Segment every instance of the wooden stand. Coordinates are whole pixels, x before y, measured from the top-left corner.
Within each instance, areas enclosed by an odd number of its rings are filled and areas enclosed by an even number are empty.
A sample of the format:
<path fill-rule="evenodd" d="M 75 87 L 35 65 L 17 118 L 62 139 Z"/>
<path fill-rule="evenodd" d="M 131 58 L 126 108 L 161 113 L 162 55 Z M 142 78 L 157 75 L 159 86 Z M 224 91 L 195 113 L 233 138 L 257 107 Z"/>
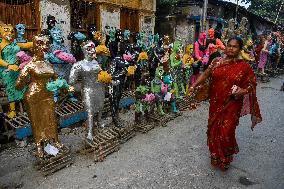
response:
<path fill-rule="evenodd" d="M 36 163 L 35 165 L 36 169 L 40 171 L 44 176 L 47 176 L 52 174 L 66 167 L 67 167 L 73 163 L 73 160 L 71 155 L 70 150 L 65 147 L 64 147 L 62 152 L 61 153 L 54 157 L 50 156 L 45 158 L 39 158 Z"/>
<path fill-rule="evenodd" d="M 118 134 L 111 129 L 113 128 L 102 128 L 104 129 L 99 129 L 95 135 L 93 141 L 89 141 L 88 139 L 84 139 L 86 147 L 85 149 L 81 150 L 81 153 L 85 154 L 93 152 L 94 154 L 94 159 L 96 162 L 100 161 L 104 161 L 105 158 L 110 154 L 114 152 L 119 150 L 120 146 L 119 147 L 120 144 Z"/>
<path fill-rule="evenodd" d="M 165 127 L 167 126 L 167 122 L 168 122 L 174 118 L 169 114 L 166 114 L 163 116 L 158 115 L 157 113 L 152 113 L 154 114 L 150 114 L 149 117 L 150 120 L 153 121 L 155 126 L 159 126 L 160 128 L 160 126 Z"/>
<path fill-rule="evenodd" d="M 130 139 L 134 137 L 136 135 L 135 130 L 134 124 L 127 123 L 129 124 L 124 124 L 126 125 L 122 128 L 113 127 L 112 130 L 118 134 L 120 141 L 121 145 L 122 144 L 126 142 Z"/>
<path fill-rule="evenodd" d="M 184 111 L 196 109 L 196 105 L 193 101 L 193 99 L 188 96 L 186 96 L 186 97 L 178 101 L 177 102 L 178 109 L 181 111 Z"/>
<path fill-rule="evenodd" d="M 143 121 L 140 123 L 135 123 L 135 129 L 137 132 L 146 133 L 154 128 L 155 126 L 154 124 L 150 122 Z M 147 121 L 149 121 L 148 119 Z"/>

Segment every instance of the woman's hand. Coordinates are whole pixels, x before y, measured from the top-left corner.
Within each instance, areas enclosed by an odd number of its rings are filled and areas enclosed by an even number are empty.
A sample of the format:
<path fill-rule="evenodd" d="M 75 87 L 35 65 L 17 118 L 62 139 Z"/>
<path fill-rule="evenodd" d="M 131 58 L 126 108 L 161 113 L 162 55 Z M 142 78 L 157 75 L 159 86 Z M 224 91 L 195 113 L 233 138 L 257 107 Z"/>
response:
<path fill-rule="evenodd" d="M 188 89 L 187 94 L 189 96 L 195 91 L 195 87 L 192 86 Z"/>
<path fill-rule="evenodd" d="M 232 87 L 232 95 L 237 99 L 242 96 L 248 93 L 246 89 L 241 88 L 235 85 Z"/>

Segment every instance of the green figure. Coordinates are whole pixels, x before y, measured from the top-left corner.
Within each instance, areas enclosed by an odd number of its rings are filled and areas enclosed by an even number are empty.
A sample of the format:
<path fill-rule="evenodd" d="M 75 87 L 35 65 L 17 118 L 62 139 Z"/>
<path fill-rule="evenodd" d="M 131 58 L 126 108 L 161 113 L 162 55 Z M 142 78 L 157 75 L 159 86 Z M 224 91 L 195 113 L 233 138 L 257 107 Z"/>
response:
<path fill-rule="evenodd" d="M 143 100 L 148 92 L 149 92 L 150 88 L 148 86 L 144 85 L 138 85 L 140 86 L 136 88 L 135 93 L 136 98 L 135 107 L 135 122 L 141 122 L 141 120 L 139 118 L 142 116 L 140 115 L 145 115 L 145 112 L 149 112 L 150 108 L 149 104 L 148 104 L 144 101 Z"/>
<path fill-rule="evenodd" d="M 163 103 L 164 95 L 161 89 L 162 83 L 162 77 L 164 73 L 164 71 L 163 66 L 158 66 L 155 73 L 155 77 L 151 82 L 151 92 L 154 93 L 156 101 L 156 106 L 157 104 L 158 110 L 160 115 L 163 116 L 165 115 L 165 113 L 163 109 Z"/>
<path fill-rule="evenodd" d="M 174 93 L 175 93 L 175 89 L 173 89 L 173 81 L 171 76 L 169 75 L 165 75 L 163 79 L 164 84 L 167 89 L 167 94 L 166 94 L 164 99 L 166 100 L 164 101 L 170 102 L 171 106 L 171 109 L 173 113 L 178 113 L 178 110 L 176 105 L 176 101 Z"/>
<path fill-rule="evenodd" d="M 182 58 L 180 53 L 182 45 L 180 41 L 175 41 L 173 45 L 173 51 L 170 56 L 170 60 L 171 72 L 173 78 L 174 88 L 176 92 L 176 97 L 179 98 L 180 98 L 180 94 L 183 96 L 187 95 L 186 94 L 185 86 L 183 85 L 182 68 Z"/>

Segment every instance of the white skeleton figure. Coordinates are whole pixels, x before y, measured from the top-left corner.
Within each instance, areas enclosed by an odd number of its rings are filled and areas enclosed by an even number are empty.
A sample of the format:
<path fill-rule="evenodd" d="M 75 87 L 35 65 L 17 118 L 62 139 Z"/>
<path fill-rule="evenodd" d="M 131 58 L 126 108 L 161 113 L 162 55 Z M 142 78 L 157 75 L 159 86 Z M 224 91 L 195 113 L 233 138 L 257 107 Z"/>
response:
<path fill-rule="evenodd" d="M 223 41 L 225 41 L 226 44 L 227 42 L 227 40 L 234 36 L 235 36 L 236 32 L 235 34 L 235 21 L 233 18 L 229 20 L 228 23 L 228 28 L 225 29 L 222 37 Z"/>
<path fill-rule="evenodd" d="M 247 38 L 248 34 L 248 19 L 246 17 L 242 17 L 240 24 L 240 25 L 237 32 L 238 34 L 239 35 L 243 38 L 244 42 Z"/>
<path fill-rule="evenodd" d="M 95 59 L 96 57 L 95 45 L 92 41 L 88 41 L 83 44 L 84 60 L 78 62 L 74 64 L 71 70 L 69 80 L 70 84 L 74 85 L 80 76 L 82 79 L 82 99 L 86 110 L 88 114 L 87 124 L 88 132 L 87 139 L 93 140 L 93 134 L 94 118 L 97 113 L 97 126 L 102 127 L 101 123 L 101 119 L 102 111 L 104 103 L 105 95 L 105 87 L 102 83 L 98 82 L 98 73 L 102 70 L 99 64 Z"/>

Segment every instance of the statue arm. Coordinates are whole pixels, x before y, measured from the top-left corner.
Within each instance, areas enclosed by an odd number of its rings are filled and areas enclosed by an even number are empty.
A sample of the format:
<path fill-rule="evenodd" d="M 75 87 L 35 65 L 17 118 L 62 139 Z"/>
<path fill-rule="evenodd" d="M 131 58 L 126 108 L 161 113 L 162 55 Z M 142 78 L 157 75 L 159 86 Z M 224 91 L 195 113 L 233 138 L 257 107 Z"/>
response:
<path fill-rule="evenodd" d="M 244 49 L 243 51 L 242 49 L 241 54 L 242 58 L 245 60 L 250 61 L 251 59 L 249 55 L 250 54 L 245 53 Z"/>
<path fill-rule="evenodd" d="M 24 67 L 20 72 L 20 74 L 16 82 L 16 88 L 20 90 L 21 89 L 22 89 L 26 86 L 28 85 L 30 77 L 28 76 L 30 75 L 29 72 L 29 67 L 28 65 Z"/>
<path fill-rule="evenodd" d="M 0 66 L 3 67 L 8 67 L 9 64 L 5 61 L 3 59 L 2 60 L 0 56 Z"/>
<path fill-rule="evenodd" d="M 28 42 L 26 43 L 17 43 L 18 46 L 23 49 L 29 49 L 33 48 L 33 42 Z"/>
<path fill-rule="evenodd" d="M 220 39 L 216 39 L 216 44 L 218 47 L 219 48 L 222 50 L 226 49 L 225 48 L 225 46 Z"/>
<path fill-rule="evenodd" d="M 69 82 L 71 85 L 75 84 L 79 77 L 80 69 L 81 71 L 81 66 L 77 63 L 73 65 L 70 72 L 69 78 Z"/>
<path fill-rule="evenodd" d="M 203 58 L 199 55 L 200 51 L 199 48 L 199 44 L 196 42 L 195 41 L 194 47 L 195 57 L 200 60 Z"/>

